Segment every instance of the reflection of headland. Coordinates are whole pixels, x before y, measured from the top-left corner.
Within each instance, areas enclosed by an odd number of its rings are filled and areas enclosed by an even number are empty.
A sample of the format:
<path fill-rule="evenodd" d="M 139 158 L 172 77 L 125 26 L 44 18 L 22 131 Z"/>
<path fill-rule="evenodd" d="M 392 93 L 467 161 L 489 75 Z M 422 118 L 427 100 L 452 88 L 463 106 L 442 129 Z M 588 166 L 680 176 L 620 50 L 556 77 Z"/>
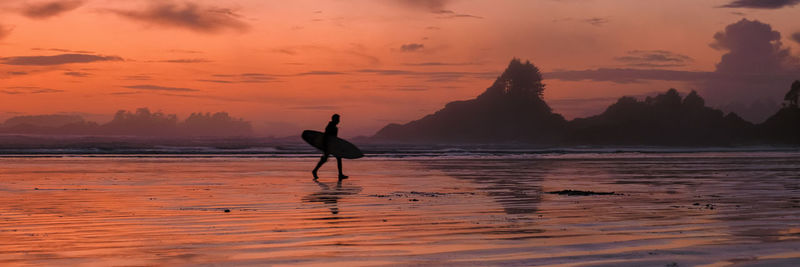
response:
<path fill-rule="evenodd" d="M 474 160 L 442 161 L 432 161 L 422 162 L 422 165 L 428 168 L 441 171 L 450 176 L 460 179 L 468 180 L 481 186 L 481 190 L 485 192 L 503 206 L 505 213 L 510 214 L 528 214 L 537 212 L 542 196 L 542 181 L 551 168 L 552 163 L 547 161 L 513 160 L 498 160 L 472 159 Z"/>
<path fill-rule="evenodd" d="M 354 195 L 360 192 L 363 188 L 356 186 L 343 186 L 342 180 L 339 180 L 334 186 L 315 180 L 314 181 L 320 188 L 320 190 L 314 193 L 308 195 L 302 198 L 302 201 L 308 203 L 322 203 L 330 209 L 331 214 L 338 215 L 339 211 L 338 202 L 343 196 Z"/>

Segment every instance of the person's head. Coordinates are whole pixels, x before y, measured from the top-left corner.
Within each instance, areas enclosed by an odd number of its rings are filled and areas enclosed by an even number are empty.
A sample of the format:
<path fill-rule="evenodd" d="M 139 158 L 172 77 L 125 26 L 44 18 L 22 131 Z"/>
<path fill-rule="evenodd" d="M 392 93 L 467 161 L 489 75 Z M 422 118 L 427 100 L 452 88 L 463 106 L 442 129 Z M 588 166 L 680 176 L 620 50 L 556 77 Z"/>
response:
<path fill-rule="evenodd" d="M 340 120 L 340 115 L 338 114 L 333 114 L 331 118 L 331 121 L 335 123 L 336 124 L 338 124 Z"/>

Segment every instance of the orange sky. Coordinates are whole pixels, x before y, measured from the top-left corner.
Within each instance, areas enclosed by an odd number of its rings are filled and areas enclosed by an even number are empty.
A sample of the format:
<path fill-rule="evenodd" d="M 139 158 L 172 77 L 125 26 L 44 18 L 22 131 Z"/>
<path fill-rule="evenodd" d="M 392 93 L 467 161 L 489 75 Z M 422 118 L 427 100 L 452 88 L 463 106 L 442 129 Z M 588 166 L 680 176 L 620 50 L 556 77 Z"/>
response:
<path fill-rule="evenodd" d="M 389 0 L 273 1 L 251 0 L 205 1 L 49 0 L 45 1 L 3 0 L 0 9 L 0 122 L 14 115 L 76 113 L 92 121 L 106 122 L 116 110 L 146 107 L 185 117 L 188 113 L 224 111 L 253 122 L 257 132 L 281 136 L 297 133 L 306 128 L 323 128 L 331 113 L 342 113 L 342 136 L 370 135 L 389 122 L 403 123 L 438 110 L 449 101 L 473 98 L 489 86 L 513 56 L 532 61 L 544 72 L 630 66 L 619 59 L 636 51 L 666 51 L 685 59 L 680 65 L 658 67 L 672 70 L 713 71 L 723 52 L 709 47 L 715 33 L 743 18 L 758 19 L 783 34 L 783 45 L 796 51 L 800 48 L 789 36 L 800 29 L 797 19 L 800 8 L 760 9 L 717 8 L 731 1 L 664 0 L 660 1 L 622 0 L 609 1 L 589 0 L 478 1 L 474 0 Z M 694 88 L 687 84 L 669 81 L 632 83 L 546 80 L 545 100 L 568 118 L 596 114 L 621 95 L 644 95 L 674 87 L 684 92 Z M 24 57 L 83 54 L 87 62 L 60 62 L 53 58 L 30 59 Z"/>

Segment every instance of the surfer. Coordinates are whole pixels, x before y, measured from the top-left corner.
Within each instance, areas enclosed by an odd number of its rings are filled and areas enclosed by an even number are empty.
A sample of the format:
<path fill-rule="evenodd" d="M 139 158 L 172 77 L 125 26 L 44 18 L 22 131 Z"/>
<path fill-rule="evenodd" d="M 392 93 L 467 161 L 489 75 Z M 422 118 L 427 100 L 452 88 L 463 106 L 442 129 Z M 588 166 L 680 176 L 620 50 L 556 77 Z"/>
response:
<path fill-rule="evenodd" d="M 317 172 L 322 165 L 326 162 L 331 152 L 329 150 L 328 141 L 336 138 L 338 134 L 338 129 L 337 125 L 340 121 L 340 116 L 337 114 L 333 114 L 330 121 L 327 125 L 325 129 L 323 140 L 323 154 L 318 163 L 312 172 L 315 181 L 318 177 Z M 339 174 L 339 180 L 346 179 L 349 177 L 344 175 L 342 171 L 342 161 L 341 157 L 337 156 L 336 157 Z"/>

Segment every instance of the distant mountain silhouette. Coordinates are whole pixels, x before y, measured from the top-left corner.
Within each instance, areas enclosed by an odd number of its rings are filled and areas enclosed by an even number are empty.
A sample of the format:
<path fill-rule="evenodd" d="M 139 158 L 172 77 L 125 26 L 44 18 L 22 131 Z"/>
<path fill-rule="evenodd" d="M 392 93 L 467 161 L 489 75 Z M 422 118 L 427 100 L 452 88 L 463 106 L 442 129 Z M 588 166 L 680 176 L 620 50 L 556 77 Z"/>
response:
<path fill-rule="evenodd" d="M 14 127 L 26 125 L 32 127 L 61 127 L 70 124 L 83 123 L 84 119 L 80 116 L 76 115 L 70 115 L 53 114 L 49 115 L 39 115 L 19 116 L 13 117 L 7 120 L 2 126 L 9 127 Z"/>
<path fill-rule="evenodd" d="M 183 122 L 179 121 L 176 115 L 153 112 L 146 108 L 141 108 L 133 112 L 121 110 L 116 113 L 110 122 L 103 124 L 88 122 L 79 116 L 67 115 L 49 115 L 19 116 L 8 119 L 5 123 L 0 124 L 0 134 L 70 135 L 119 136 L 154 137 L 224 137 L 247 136 L 252 135 L 252 127 L 250 123 L 241 119 L 230 117 L 227 112 L 209 113 L 193 113 Z"/>
<path fill-rule="evenodd" d="M 705 100 L 694 91 L 683 97 L 673 88 L 664 93 L 641 101 L 631 97 L 623 97 L 606 109 L 602 114 L 586 118 L 579 118 L 569 122 L 565 121 L 561 115 L 553 113 L 542 97 L 544 86 L 538 69 L 529 62 L 522 63 L 519 59 L 513 59 L 502 75 L 483 93 L 475 99 L 448 103 L 444 108 L 432 114 L 403 125 L 389 124 L 377 132 L 370 140 L 377 142 L 443 144 L 488 144 L 521 143 L 539 145 L 635 145 L 658 146 L 719 146 L 773 144 L 787 144 L 800 145 L 800 109 L 797 104 L 800 93 L 800 80 L 794 83 L 790 92 L 786 94 L 784 108 L 760 125 L 754 125 L 734 113 L 725 114 L 721 111 L 705 105 Z"/>
<path fill-rule="evenodd" d="M 561 115 L 552 113 L 551 109 L 542 99 L 544 87 L 539 69 L 529 62 L 522 63 L 519 59 L 513 59 L 500 77 L 483 93 L 474 99 L 470 100 L 450 102 L 442 109 L 421 119 L 403 125 L 391 124 L 378 131 L 374 138 L 378 141 L 440 143 L 498 143 L 519 142 L 545 144 L 557 142 L 567 123 Z"/>
<path fill-rule="evenodd" d="M 568 142 L 576 144 L 617 145 L 687 145 L 691 146 L 704 145 L 726 145 L 746 143 L 754 125 L 744 120 L 734 113 L 724 115 L 722 111 L 705 106 L 705 102 L 694 90 L 683 99 L 675 89 L 669 89 L 666 93 L 651 97 L 647 97 L 643 102 L 631 97 L 622 97 L 614 104 L 608 107 L 604 113 L 588 118 L 579 118 L 570 122 L 570 133 Z"/>

